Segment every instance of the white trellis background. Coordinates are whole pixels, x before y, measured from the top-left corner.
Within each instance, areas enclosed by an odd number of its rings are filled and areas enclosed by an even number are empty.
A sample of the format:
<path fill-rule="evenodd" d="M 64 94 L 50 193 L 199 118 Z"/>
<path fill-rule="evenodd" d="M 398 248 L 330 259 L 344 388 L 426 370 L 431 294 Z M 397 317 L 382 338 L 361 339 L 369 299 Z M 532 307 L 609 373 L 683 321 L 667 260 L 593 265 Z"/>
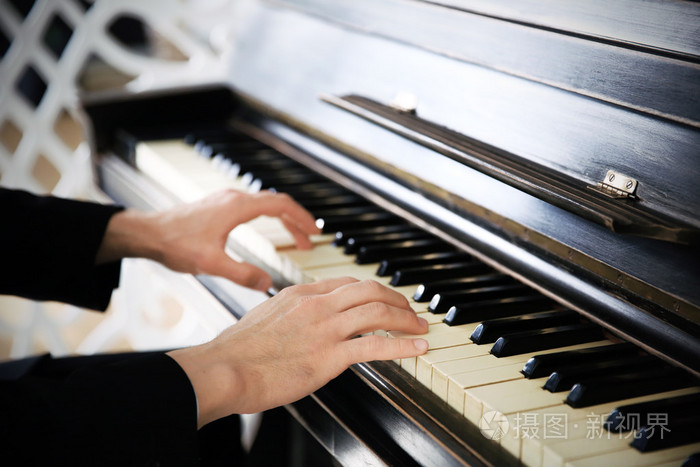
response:
<path fill-rule="evenodd" d="M 227 55 L 233 45 L 226 41 L 226 20 L 232 12 L 231 0 L 44 0 L 28 1 L 0 0 L 0 30 L 10 43 L 0 62 L 0 185 L 66 197 L 106 201 L 94 184 L 90 161 L 90 150 L 84 140 L 78 103 L 80 88 L 118 85 L 136 91 L 154 87 L 219 80 L 224 72 Z M 191 277 L 172 273 L 153 263 L 143 260 L 124 261 L 121 286 L 114 294 L 109 311 L 101 314 L 58 303 L 29 301 L 0 295 L 0 358 L 15 358 L 46 351 L 57 355 L 128 349 L 165 348 L 208 340 L 233 320 L 219 305 L 207 297 Z M 125 47 L 109 33 L 108 28 L 115 19 L 125 15 L 144 21 L 158 52 L 148 56 Z M 18 91 L 17 83 L 31 65 L 48 86 L 39 105 L 35 107 Z M 47 29 L 57 14 L 73 31 L 59 59 L 43 42 Z M 25 18 L 17 5 L 32 5 Z M 101 58 L 100 66 L 95 66 L 94 56 Z"/>

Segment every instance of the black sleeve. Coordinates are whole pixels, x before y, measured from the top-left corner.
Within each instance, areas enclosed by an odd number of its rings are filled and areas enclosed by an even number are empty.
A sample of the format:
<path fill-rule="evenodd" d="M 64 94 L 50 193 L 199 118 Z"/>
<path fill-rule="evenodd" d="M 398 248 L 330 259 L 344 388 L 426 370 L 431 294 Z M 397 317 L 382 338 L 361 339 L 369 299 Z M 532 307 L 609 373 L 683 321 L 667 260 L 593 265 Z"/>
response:
<path fill-rule="evenodd" d="M 3 459 L 15 461 L 16 465 L 195 465 L 200 462 L 195 394 L 185 373 L 175 361 L 162 352 L 143 355 L 133 354 L 118 358 L 107 357 L 95 364 L 77 360 L 78 369 L 62 374 L 64 362 L 46 357 L 30 373 L 12 381 L 0 381 L 0 449 Z"/>
<path fill-rule="evenodd" d="M 11 294 L 39 300 L 56 300 L 92 309 L 103 310 L 107 307 L 113 289 L 118 286 L 121 261 L 95 267 L 95 258 L 111 216 L 123 208 L 63 199 L 48 196 L 42 197 L 20 191 L 0 189 L 0 218 L 2 222 L 0 229 L 0 255 L 2 262 L 0 269 L 0 294 Z"/>

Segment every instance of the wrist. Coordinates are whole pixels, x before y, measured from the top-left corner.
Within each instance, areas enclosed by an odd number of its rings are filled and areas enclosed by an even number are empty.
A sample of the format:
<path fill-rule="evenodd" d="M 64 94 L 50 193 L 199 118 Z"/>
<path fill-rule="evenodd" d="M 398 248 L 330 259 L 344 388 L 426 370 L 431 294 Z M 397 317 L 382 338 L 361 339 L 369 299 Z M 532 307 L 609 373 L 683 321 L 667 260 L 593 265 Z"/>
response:
<path fill-rule="evenodd" d="M 156 214 L 146 213 L 131 209 L 129 209 L 116 213 L 110 220 L 96 257 L 96 264 L 101 264 L 129 257 L 140 257 L 158 260 L 162 257 L 161 244 L 159 240 L 162 236 Z"/>
<path fill-rule="evenodd" d="M 167 354 L 178 363 L 189 379 L 196 397 L 198 412 L 198 428 L 218 419 L 237 412 L 235 400 L 240 400 L 243 393 L 242 383 L 231 366 L 225 363 L 219 355 L 215 345 L 208 343 L 199 346 L 181 349 L 169 352 Z"/>

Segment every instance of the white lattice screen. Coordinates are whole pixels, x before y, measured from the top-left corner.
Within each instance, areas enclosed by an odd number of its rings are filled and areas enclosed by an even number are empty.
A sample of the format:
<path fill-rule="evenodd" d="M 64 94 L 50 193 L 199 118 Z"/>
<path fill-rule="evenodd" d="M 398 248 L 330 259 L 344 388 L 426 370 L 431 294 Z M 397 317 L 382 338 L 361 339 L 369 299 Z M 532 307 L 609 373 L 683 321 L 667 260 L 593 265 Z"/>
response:
<path fill-rule="evenodd" d="M 231 13 L 232 1 L 226 0 L 0 0 L 0 185 L 73 198 L 102 199 L 94 185 L 90 164 L 90 150 L 84 140 L 77 96 L 80 91 L 122 86 L 132 90 L 190 82 L 217 81 L 225 69 L 225 57 L 230 46 L 225 39 L 226 17 Z M 228 321 L 214 317 L 211 323 L 192 317 L 202 305 L 195 296 L 186 292 L 197 285 L 175 275 L 164 281 L 158 267 L 146 262 L 132 261 L 125 264 L 120 290 L 115 295 L 110 311 L 105 316 L 54 303 L 36 303 L 11 297 L 0 297 L 0 357 L 16 357 L 47 350 L 57 354 L 115 349 L 165 347 L 209 338 Z M 146 283 L 154 285 L 147 294 L 142 293 Z M 173 280 L 185 294 L 174 292 Z M 147 297 L 140 305 L 135 297 Z"/>

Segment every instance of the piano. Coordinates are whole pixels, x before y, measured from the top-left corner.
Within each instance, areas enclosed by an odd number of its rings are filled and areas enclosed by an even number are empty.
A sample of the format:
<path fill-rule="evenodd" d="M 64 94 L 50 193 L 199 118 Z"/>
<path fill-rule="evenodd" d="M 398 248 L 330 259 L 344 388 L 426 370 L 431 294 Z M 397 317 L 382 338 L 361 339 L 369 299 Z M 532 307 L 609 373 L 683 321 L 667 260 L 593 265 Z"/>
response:
<path fill-rule="evenodd" d="M 277 287 L 339 275 L 374 279 L 406 295 L 416 311 L 430 321 L 430 352 L 418 358 L 355 365 L 329 384 L 286 408 L 342 465 L 592 465 L 698 465 L 700 454 L 700 37 L 700 4 L 686 1 L 594 2 L 407 0 L 249 0 L 238 2 L 226 32 L 235 45 L 223 81 L 157 86 L 139 91 L 83 94 L 100 186 L 117 202 L 148 209 L 162 208 L 224 188 L 248 191 L 271 189 L 288 192 L 313 212 L 323 229 L 312 252 L 295 251 L 275 220 L 261 219 L 231 232 L 227 252 L 262 266 L 272 273 Z M 214 278 L 197 278 L 238 317 L 246 312 L 244 302 Z M 377 332 L 395 338 L 396 331 Z"/>

